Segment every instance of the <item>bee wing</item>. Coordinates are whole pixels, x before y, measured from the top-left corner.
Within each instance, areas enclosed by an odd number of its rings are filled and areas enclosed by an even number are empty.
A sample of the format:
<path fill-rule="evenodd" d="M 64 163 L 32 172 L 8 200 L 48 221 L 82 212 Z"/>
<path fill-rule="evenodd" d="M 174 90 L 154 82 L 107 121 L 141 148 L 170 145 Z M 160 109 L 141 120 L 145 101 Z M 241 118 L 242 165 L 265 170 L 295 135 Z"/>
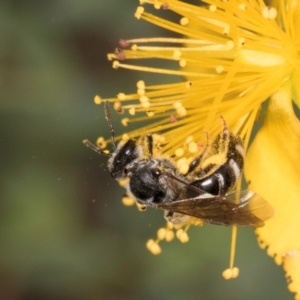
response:
<path fill-rule="evenodd" d="M 169 199 L 170 203 L 176 202 L 178 200 L 185 199 L 189 200 L 187 199 L 202 197 L 208 197 L 212 195 L 196 187 L 191 185 L 171 174 L 167 172 L 163 172 L 159 178 L 160 184 L 161 185 L 166 187 L 170 192 L 170 197 Z M 156 203 L 154 207 L 159 208 Z"/>
<path fill-rule="evenodd" d="M 239 203 L 235 201 L 236 194 L 233 192 L 225 196 L 215 196 L 207 193 L 195 187 L 184 182 L 169 174 L 165 174 L 168 178 L 169 182 L 171 181 L 173 186 L 177 184 L 177 188 L 184 190 L 184 195 L 190 196 L 185 199 L 169 202 L 157 204 L 156 207 L 161 209 L 186 215 L 201 219 L 208 223 L 219 225 L 234 225 L 241 226 L 260 227 L 264 226 L 264 221 L 271 217 L 273 214 L 273 209 L 263 198 L 251 191 L 246 190 L 241 192 Z"/>
<path fill-rule="evenodd" d="M 258 194 L 250 190 L 244 190 L 240 192 L 240 199 L 238 204 L 240 209 L 244 209 L 248 210 L 257 217 L 263 221 L 265 221 L 269 219 L 273 216 L 274 212 L 274 210 L 272 206 Z M 232 192 L 226 195 L 226 200 L 232 203 L 236 203 L 236 192 Z"/>

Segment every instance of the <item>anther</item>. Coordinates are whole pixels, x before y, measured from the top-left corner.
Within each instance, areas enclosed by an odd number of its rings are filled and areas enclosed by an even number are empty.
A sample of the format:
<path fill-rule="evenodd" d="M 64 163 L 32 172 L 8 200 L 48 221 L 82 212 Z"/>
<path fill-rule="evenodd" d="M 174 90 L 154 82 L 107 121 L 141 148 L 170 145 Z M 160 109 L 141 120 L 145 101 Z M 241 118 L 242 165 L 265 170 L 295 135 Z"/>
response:
<path fill-rule="evenodd" d="M 217 6 L 215 5 L 211 5 L 210 4 L 209 9 L 211 12 L 215 12 L 217 10 Z"/>
<path fill-rule="evenodd" d="M 145 89 L 145 82 L 143 80 L 139 80 L 136 85 L 138 89 Z"/>
<path fill-rule="evenodd" d="M 154 112 L 152 111 L 148 111 L 146 112 L 148 116 L 149 117 L 150 117 L 154 116 Z"/>
<path fill-rule="evenodd" d="M 189 23 L 189 19 L 185 17 L 183 17 L 182 19 L 181 17 L 180 24 L 184 26 L 188 24 Z"/>
<path fill-rule="evenodd" d="M 197 153 L 198 151 L 198 147 L 196 143 L 195 142 L 191 142 L 188 147 L 188 151 L 191 153 Z"/>
<path fill-rule="evenodd" d="M 128 125 L 130 121 L 128 118 L 123 118 L 121 121 L 122 125 L 124 126 L 128 126 Z"/>
<path fill-rule="evenodd" d="M 133 107 L 129 109 L 129 114 L 131 115 L 135 115 L 135 107 Z"/>
<path fill-rule="evenodd" d="M 165 239 L 167 231 L 166 228 L 160 228 L 157 232 L 157 236 L 159 240 L 161 240 Z"/>
<path fill-rule="evenodd" d="M 244 3 L 242 3 L 238 5 L 238 8 L 241 10 L 246 10 L 247 9 L 247 5 Z"/>
<path fill-rule="evenodd" d="M 120 48 L 116 48 L 114 52 L 115 54 L 117 59 L 120 60 L 125 60 L 126 58 L 125 52 L 121 49 Z"/>
<path fill-rule="evenodd" d="M 167 230 L 165 238 L 166 241 L 169 242 L 173 240 L 175 236 L 174 232 L 171 230 Z"/>
<path fill-rule="evenodd" d="M 277 16 L 277 9 L 273 7 L 272 7 L 267 6 L 263 8 L 262 13 L 263 17 L 267 19 L 275 19 Z"/>
<path fill-rule="evenodd" d="M 130 41 L 129 43 L 128 41 L 124 39 L 120 39 L 118 43 L 120 47 L 125 48 L 129 46 L 130 45 Z"/>
<path fill-rule="evenodd" d="M 174 122 L 178 121 L 176 117 L 177 116 L 171 115 L 170 114 L 169 121 L 170 123 L 174 123 Z"/>
<path fill-rule="evenodd" d="M 183 53 L 179 50 L 174 50 L 173 53 L 173 58 L 177 60 L 179 60 L 182 54 Z"/>
<path fill-rule="evenodd" d="M 94 103 L 98 105 L 100 105 L 102 101 L 101 97 L 98 95 L 97 94 L 94 98 Z"/>
<path fill-rule="evenodd" d="M 186 145 L 187 144 L 193 141 L 194 137 L 191 135 L 187 137 L 185 141 Z"/>
<path fill-rule="evenodd" d="M 126 95 L 123 93 L 119 93 L 117 96 L 117 98 L 121 101 L 126 99 Z"/>
<path fill-rule="evenodd" d="M 112 66 L 114 69 L 118 69 L 120 64 L 119 61 L 114 61 Z"/>
<path fill-rule="evenodd" d="M 179 62 L 179 66 L 181 67 L 185 67 L 187 63 L 185 59 L 181 59 Z"/>
<path fill-rule="evenodd" d="M 151 239 L 147 241 L 146 246 L 147 248 L 152 254 L 157 255 L 161 253 L 161 249 L 157 242 L 156 242 L 152 239 Z"/>
<path fill-rule="evenodd" d="M 134 15 L 137 19 L 140 19 L 142 14 L 144 13 L 144 8 L 141 6 L 139 6 L 136 11 Z"/>
<path fill-rule="evenodd" d="M 178 109 L 182 107 L 182 103 L 177 101 L 173 103 L 173 107 L 176 109 Z"/>
<path fill-rule="evenodd" d="M 165 3 L 161 5 L 161 7 L 164 11 L 165 10 L 169 9 L 169 4 L 167 3 Z"/>
<path fill-rule="evenodd" d="M 129 139 L 129 135 L 127 134 L 123 134 L 122 137 L 122 141 L 127 142 Z"/>
<path fill-rule="evenodd" d="M 139 100 L 141 103 L 148 102 L 149 102 L 149 98 L 146 96 L 144 95 L 140 97 Z"/>
<path fill-rule="evenodd" d="M 97 146 L 101 149 L 102 149 L 106 148 L 107 144 L 104 139 L 103 137 L 99 137 L 96 142 Z"/>
<path fill-rule="evenodd" d="M 224 271 L 223 270 L 222 276 L 227 280 L 237 278 L 239 274 L 239 269 L 235 267 L 233 268 L 229 268 Z"/>
<path fill-rule="evenodd" d="M 220 74 L 224 71 L 224 67 L 221 65 L 220 65 L 216 67 L 216 71 L 219 75 Z"/>
<path fill-rule="evenodd" d="M 183 148 L 179 148 L 175 150 L 175 155 L 176 157 L 180 157 L 183 156 L 184 152 L 184 149 Z"/>
<path fill-rule="evenodd" d="M 131 206 L 135 204 L 135 199 L 132 198 L 127 196 L 124 196 L 122 199 L 122 204 L 126 206 Z"/>
<path fill-rule="evenodd" d="M 122 105 L 120 101 L 118 101 L 114 102 L 114 106 L 113 104 L 114 110 L 116 110 L 117 111 L 121 109 Z"/>
<path fill-rule="evenodd" d="M 183 107 L 179 107 L 181 108 L 177 109 L 177 114 L 181 117 L 182 117 L 186 116 L 187 112 L 185 108 Z"/>
<path fill-rule="evenodd" d="M 137 89 L 137 93 L 139 96 L 143 96 L 145 93 L 145 89 Z"/>
<path fill-rule="evenodd" d="M 146 101 L 144 102 L 142 102 L 141 105 L 142 107 L 148 109 L 150 106 L 151 105 L 150 102 Z"/>

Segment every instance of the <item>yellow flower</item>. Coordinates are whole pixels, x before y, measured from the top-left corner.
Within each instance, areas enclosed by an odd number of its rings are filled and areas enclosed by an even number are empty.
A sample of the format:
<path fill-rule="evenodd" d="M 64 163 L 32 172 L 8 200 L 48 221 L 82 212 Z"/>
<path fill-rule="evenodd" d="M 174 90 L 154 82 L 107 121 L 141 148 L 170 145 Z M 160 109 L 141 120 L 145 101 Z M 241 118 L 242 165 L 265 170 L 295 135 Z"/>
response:
<path fill-rule="evenodd" d="M 136 122 L 148 121 L 149 125 L 129 133 L 125 136 L 133 137 L 148 133 L 159 133 L 154 140 L 163 152 L 178 158 L 178 163 L 185 166 L 189 158 L 201 148 L 201 143 L 205 143 L 204 131 L 208 131 L 214 135 L 220 130 L 220 123 L 216 118 L 222 115 L 233 132 L 240 135 L 247 149 L 245 174 L 251 189 L 258 193 L 274 207 L 275 215 L 264 227 L 257 230 L 259 242 L 262 247 L 268 247 L 268 254 L 275 257 L 275 262 L 284 266 L 290 291 L 297 293 L 296 299 L 300 299 L 300 188 L 299 180 L 300 162 L 300 125 L 292 107 L 300 106 L 300 6 L 297 0 L 276 0 L 269 7 L 261 0 L 225 0 L 221 1 L 205 0 L 206 6 L 196 6 L 175 0 L 164 1 L 156 0 L 143 0 L 140 4 L 151 4 L 157 9 L 175 12 L 178 17 L 178 24 L 145 12 L 144 6 L 138 7 L 135 16 L 178 34 L 178 38 L 145 38 L 120 41 L 120 49 L 107 57 L 113 61 L 113 68 L 123 68 L 178 76 L 178 82 L 171 84 L 160 84 L 148 87 L 142 80 L 137 83 L 137 90 L 135 94 L 127 95 L 120 93 L 116 98 L 108 99 L 119 113 L 128 112 L 129 116 L 122 120 L 123 126 Z M 164 59 L 173 62 L 174 69 L 155 68 L 140 64 L 126 63 L 132 60 L 140 59 L 144 65 L 146 58 Z M 250 147 L 249 141 L 256 120 L 263 118 L 261 104 L 269 98 L 262 126 Z M 158 236 L 164 239 L 171 228 L 159 231 Z M 146 245 L 151 248 L 155 240 Z M 97 97 L 94 102 L 100 103 L 101 99 Z M 182 76 L 188 79 L 180 82 Z M 156 247 L 156 253 L 162 251 Z"/>

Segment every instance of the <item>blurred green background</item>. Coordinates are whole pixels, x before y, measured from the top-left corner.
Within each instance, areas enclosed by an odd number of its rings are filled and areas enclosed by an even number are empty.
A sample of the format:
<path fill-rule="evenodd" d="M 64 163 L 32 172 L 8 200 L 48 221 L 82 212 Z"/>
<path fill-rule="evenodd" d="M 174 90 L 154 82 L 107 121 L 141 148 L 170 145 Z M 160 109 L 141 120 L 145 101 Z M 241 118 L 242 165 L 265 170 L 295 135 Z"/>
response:
<path fill-rule="evenodd" d="M 165 35 L 165 31 L 132 17 L 139 2 L 135 0 L 89 0 L 85 1 L 71 0 L 40 1 L 36 0 L 2 0 L 0 6 L 0 123 L 1 180 L 0 185 L 0 300 L 95 299 L 226 299 L 237 300 L 270 299 L 275 300 L 294 299 L 287 290 L 283 272 L 263 250 L 259 250 L 253 229 L 241 229 L 238 236 L 236 264 L 240 269 L 240 275 L 236 280 L 224 281 L 220 273 L 228 266 L 231 229 L 215 226 L 194 227 L 189 230 L 190 242 L 183 245 L 177 240 L 169 244 L 162 243 L 163 253 L 155 257 L 146 250 L 145 244 L 148 239 L 155 237 L 157 228 L 165 225 L 161 211 L 148 210 L 143 214 L 135 208 L 124 207 L 120 202 L 124 191 L 110 176 L 106 168 L 106 158 L 93 153 L 81 143 L 86 137 L 94 142 L 99 135 L 109 137 L 109 131 L 103 115 L 103 106 L 95 106 L 92 99 L 96 93 L 104 97 L 113 97 L 119 92 L 133 92 L 137 80 L 144 79 L 148 84 L 171 81 L 163 76 L 112 69 L 105 55 L 116 47 L 119 38 L 126 38 Z M 113 113 L 114 123 L 118 134 L 124 130 L 119 124 L 121 118 Z"/>

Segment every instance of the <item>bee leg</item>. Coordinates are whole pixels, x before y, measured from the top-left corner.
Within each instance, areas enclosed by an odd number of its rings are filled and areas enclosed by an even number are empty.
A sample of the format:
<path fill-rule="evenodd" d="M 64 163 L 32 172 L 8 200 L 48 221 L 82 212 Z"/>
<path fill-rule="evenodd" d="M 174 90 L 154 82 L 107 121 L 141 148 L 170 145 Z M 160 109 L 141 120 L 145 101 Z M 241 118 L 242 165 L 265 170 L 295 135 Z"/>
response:
<path fill-rule="evenodd" d="M 147 140 L 147 144 L 148 148 L 149 158 L 152 159 L 153 151 L 153 138 L 151 134 L 147 134 L 146 136 Z"/>
<path fill-rule="evenodd" d="M 217 139 L 214 141 L 217 143 L 216 148 L 219 152 L 223 152 L 227 155 L 229 143 L 230 141 L 230 136 L 229 131 L 225 120 L 221 115 L 220 118 L 222 120 L 223 124 L 223 129 L 221 133 Z"/>
<path fill-rule="evenodd" d="M 173 223 L 175 225 L 185 225 L 189 222 L 190 216 L 181 214 L 180 213 L 176 213 L 169 211 L 165 211 L 164 214 L 164 218 L 169 222 Z"/>
<path fill-rule="evenodd" d="M 205 131 L 206 139 L 206 143 L 205 147 L 201 153 L 200 155 L 193 159 L 194 160 L 190 163 L 188 172 L 184 175 L 187 175 L 194 171 L 201 163 L 207 152 L 209 148 L 209 135 L 207 131 Z"/>

